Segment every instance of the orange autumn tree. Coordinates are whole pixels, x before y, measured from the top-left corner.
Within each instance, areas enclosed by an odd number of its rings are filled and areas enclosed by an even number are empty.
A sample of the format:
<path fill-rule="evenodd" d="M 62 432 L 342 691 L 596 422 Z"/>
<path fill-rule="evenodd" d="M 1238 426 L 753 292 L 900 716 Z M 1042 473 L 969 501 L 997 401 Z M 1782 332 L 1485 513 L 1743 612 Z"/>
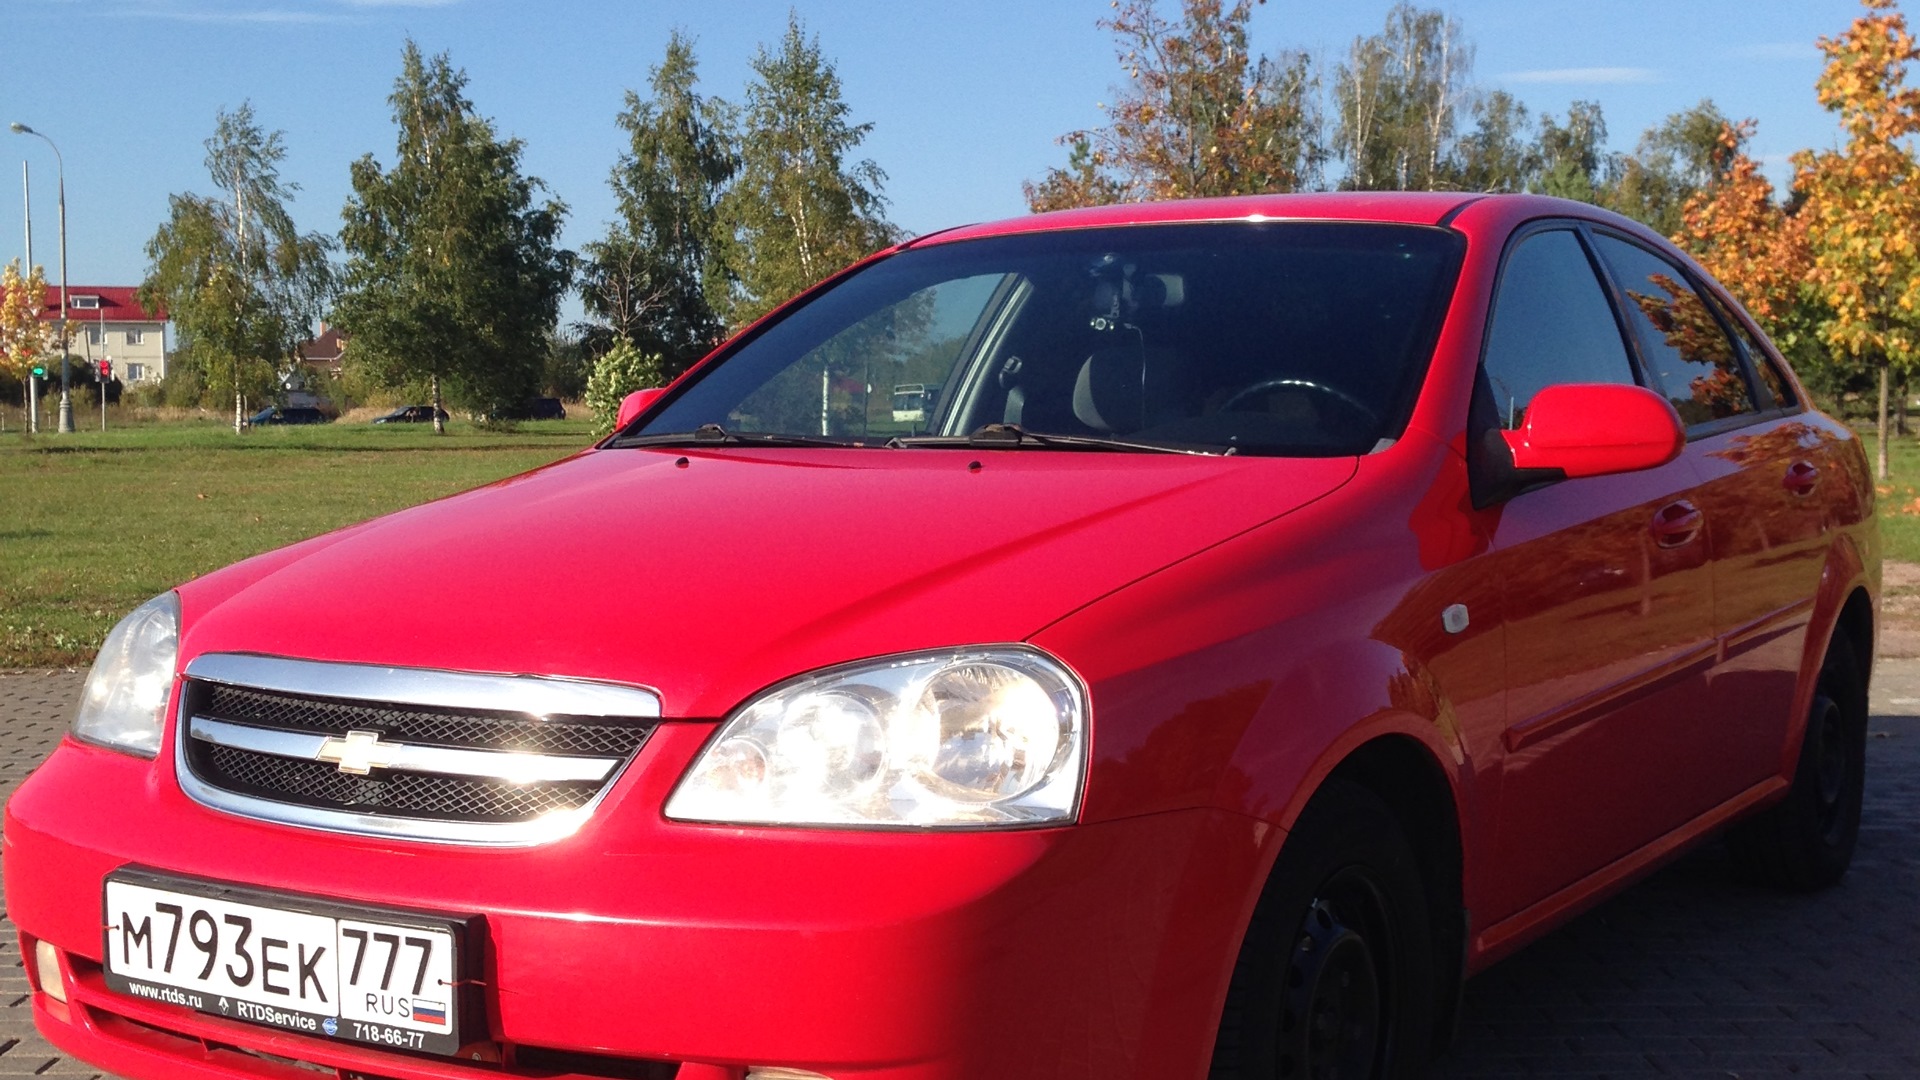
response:
<path fill-rule="evenodd" d="M 1041 181 L 1023 185 L 1029 206 L 1034 212 L 1139 199 L 1165 199 L 1292 191 L 1310 185 L 1325 159 L 1315 107 L 1315 81 L 1309 56 L 1298 50 L 1276 58 L 1249 54 L 1247 26 L 1255 0 L 1182 0 L 1178 22 L 1163 17 L 1155 0 L 1123 0 L 1099 26 L 1113 33 L 1128 80 L 1106 111 L 1110 124 L 1100 129 L 1070 133 L 1059 140 L 1071 148 L 1068 167 L 1051 169 Z"/>
<path fill-rule="evenodd" d="M 1778 344 L 1785 324 L 1800 303 L 1801 290 L 1813 260 L 1807 242 L 1805 219 L 1775 203 L 1773 185 L 1760 173 L 1758 163 L 1744 152 L 1756 125 L 1751 119 L 1724 126 L 1714 156 L 1714 180 L 1690 197 L 1683 206 L 1681 231 L 1671 239 L 1687 250 L 1726 287 Z"/>
<path fill-rule="evenodd" d="M 1890 369 L 1910 369 L 1920 355 L 1920 171 L 1907 140 L 1920 130 L 1920 91 L 1906 87 L 1907 67 L 1920 53 L 1894 0 L 1861 0 L 1867 11 L 1842 36 L 1818 40 L 1828 62 L 1817 86 L 1820 102 L 1838 115 L 1846 140 L 1843 149 L 1795 154 L 1796 186 L 1806 196 L 1802 209 L 1811 256 L 1808 286 L 1831 311 L 1818 330 L 1822 340 L 1841 356 L 1877 370 L 1879 385 L 1878 422 L 1878 477 L 1888 476 L 1887 428 Z"/>
<path fill-rule="evenodd" d="M 1774 188 L 1745 150 L 1756 128 L 1751 119 L 1724 126 L 1713 154 L 1711 180 L 1687 199 L 1681 210 L 1682 225 L 1672 240 L 1687 250 L 1728 289 L 1805 379 L 1834 393 L 1839 389 L 1827 351 L 1819 340 L 1818 329 L 1826 314 L 1806 285 L 1812 264 L 1806 218 L 1775 201 Z"/>
<path fill-rule="evenodd" d="M 30 409 L 25 400 L 27 376 L 33 365 L 47 356 L 49 334 L 37 317 L 44 306 L 46 287 L 42 270 L 36 266 L 23 278 L 18 260 L 13 260 L 0 271 L 0 369 L 23 382 L 23 403 Z"/>

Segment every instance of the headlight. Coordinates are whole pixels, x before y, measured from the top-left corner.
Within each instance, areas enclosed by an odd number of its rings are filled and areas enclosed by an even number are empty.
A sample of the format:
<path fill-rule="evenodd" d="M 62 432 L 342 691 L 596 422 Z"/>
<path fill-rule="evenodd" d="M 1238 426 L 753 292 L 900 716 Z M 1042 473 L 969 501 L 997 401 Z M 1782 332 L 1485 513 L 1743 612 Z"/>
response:
<path fill-rule="evenodd" d="M 110 632 L 87 677 L 71 731 L 78 739 L 149 758 L 157 756 L 177 657 L 179 606 L 177 597 L 170 591 L 139 606 Z"/>
<path fill-rule="evenodd" d="M 1076 815 L 1084 768 L 1086 702 L 1081 682 L 1059 662 L 1038 651 L 1012 645 L 891 657 L 822 671 L 781 684 L 738 710 L 704 751 L 666 804 L 668 818 L 709 822 L 917 827 L 1014 825 L 1069 821 Z"/>

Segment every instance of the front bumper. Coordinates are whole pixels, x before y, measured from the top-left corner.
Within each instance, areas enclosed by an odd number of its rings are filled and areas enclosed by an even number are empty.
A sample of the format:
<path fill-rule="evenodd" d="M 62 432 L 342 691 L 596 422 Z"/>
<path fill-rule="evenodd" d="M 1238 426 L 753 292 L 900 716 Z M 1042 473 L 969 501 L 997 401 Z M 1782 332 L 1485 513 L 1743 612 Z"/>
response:
<path fill-rule="evenodd" d="M 130 1077 L 313 1077 L 280 1058 L 400 1080 L 480 1076 L 632 1075 L 623 1063 L 654 1062 L 682 1080 L 724 1080 L 754 1066 L 786 1066 L 844 1079 L 1203 1077 L 1243 919 L 1256 891 L 1268 828 L 1238 815 L 1197 809 L 1060 829 L 935 834 L 723 827 L 669 823 L 658 814 L 669 789 L 711 730 L 708 724 L 663 724 L 590 822 L 572 838 L 535 848 L 492 850 L 363 839 L 260 823 L 210 811 L 180 794 L 166 753 L 153 763 L 67 741 L 15 795 L 5 813 L 6 900 L 29 950 L 43 940 L 63 950 L 71 1004 L 35 993 L 39 1029 L 64 1050 Z M 485 918 L 485 1040 L 464 1061 L 397 1054 L 247 1025 L 109 992 L 100 979 L 102 878 L 128 862 L 181 874 L 379 905 L 480 913 Z"/>

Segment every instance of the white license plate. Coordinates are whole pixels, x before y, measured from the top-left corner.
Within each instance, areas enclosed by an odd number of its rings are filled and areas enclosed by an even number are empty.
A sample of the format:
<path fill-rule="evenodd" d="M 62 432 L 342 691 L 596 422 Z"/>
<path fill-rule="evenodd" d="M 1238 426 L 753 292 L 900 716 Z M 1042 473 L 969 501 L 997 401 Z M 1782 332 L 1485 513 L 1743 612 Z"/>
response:
<path fill-rule="evenodd" d="M 172 878 L 140 871 L 117 871 L 105 882 L 105 974 L 108 987 L 120 993 L 309 1035 L 397 1049 L 449 1054 L 460 1050 L 462 920 L 373 909 Z"/>

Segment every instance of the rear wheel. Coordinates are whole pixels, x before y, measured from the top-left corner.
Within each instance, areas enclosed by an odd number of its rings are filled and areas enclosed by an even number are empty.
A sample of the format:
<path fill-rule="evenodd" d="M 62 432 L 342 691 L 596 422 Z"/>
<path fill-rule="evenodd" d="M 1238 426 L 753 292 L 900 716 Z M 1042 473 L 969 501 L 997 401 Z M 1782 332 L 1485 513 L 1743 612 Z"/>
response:
<path fill-rule="evenodd" d="M 1866 686 L 1849 641 L 1843 636 L 1834 637 L 1814 691 L 1800 757 L 1787 798 L 1731 830 L 1727 841 L 1736 863 L 1745 877 L 1773 886 L 1806 891 L 1833 885 L 1846 873 L 1857 843 L 1865 774 Z"/>
<path fill-rule="evenodd" d="M 1415 857 L 1397 821 L 1381 800 L 1363 787 L 1336 778 L 1315 795 L 1289 836 L 1253 918 L 1234 971 L 1211 1069 L 1212 1080 L 1378 1080 L 1417 1076 L 1431 1047 L 1435 1007 L 1433 939 L 1425 890 Z"/>

